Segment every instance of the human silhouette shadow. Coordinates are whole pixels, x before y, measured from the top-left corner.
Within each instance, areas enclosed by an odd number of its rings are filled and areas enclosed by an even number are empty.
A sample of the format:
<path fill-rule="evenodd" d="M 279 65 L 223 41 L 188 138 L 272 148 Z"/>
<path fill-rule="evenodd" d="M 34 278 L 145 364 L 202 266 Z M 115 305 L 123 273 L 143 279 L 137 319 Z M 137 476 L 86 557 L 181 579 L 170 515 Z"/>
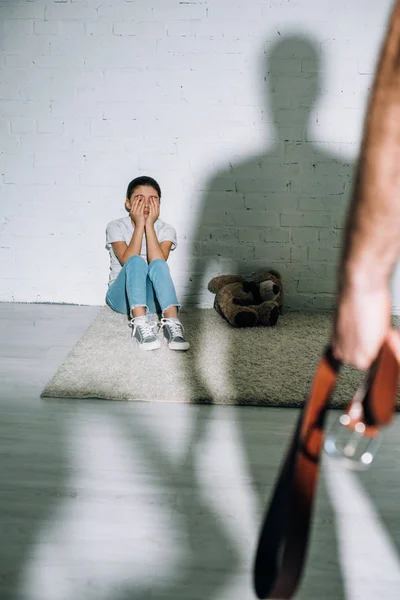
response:
<path fill-rule="evenodd" d="M 175 518 L 178 524 L 177 536 L 181 539 L 184 558 L 180 562 L 178 571 L 162 585 L 162 596 L 165 600 L 185 598 L 216 598 L 235 575 L 240 565 L 239 551 L 226 524 L 222 523 L 219 516 L 212 507 L 202 486 L 197 465 L 199 447 L 195 443 L 192 450 L 192 439 L 188 440 L 187 451 L 181 459 L 177 461 L 168 457 L 149 427 L 146 427 L 146 422 L 137 413 L 134 420 L 128 424 L 125 419 L 121 431 L 125 428 L 128 439 L 135 439 L 135 444 L 140 446 L 144 463 L 154 479 L 159 481 L 160 491 L 176 495 L 175 505 L 169 508 L 171 516 Z M 117 597 L 121 600 L 132 599 L 134 591 L 128 587 L 122 595 Z M 160 531 L 160 545 L 168 545 L 168 540 L 163 539 Z M 151 598 L 159 597 L 154 589 Z M 201 415 L 196 422 L 203 422 Z"/>
<path fill-rule="evenodd" d="M 286 307 L 297 309 L 326 307 L 334 293 L 335 283 L 334 275 L 342 236 L 342 229 L 353 173 L 353 169 L 348 160 L 323 148 L 324 144 L 317 144 L 311 138 L 311 118 L 318 123 L 312 112 L 321 89 L 320 60 L 315 42 L 301 36 L 292 36 L 279 40 L 265 57 L 265 109 L 261 112 L 268 149 L 243 161 L 235 161 L 235 149 L 227 160 L 226 168 L 216 173 L 205 185 L 190 255 L 190 277 L 188 295 L 189 301 L 200 296 L 208 282 L 203 280 L 207 273 L 237 273 L 249 276 L 254 272 L 272 266 L 281 271 L 285 288 Z M 326 281 L 324 286 L 316 285 L 318 277 Z"/>
<path fill-rule="evenodd" d="M 0 528 L 3 533 L 3 539 L 0 551 L 1 558 L 0 581 L 0 597 L 4 600 L 16 600 L 21 598 L 21 588 L 24 572 L 29 563 L 31 551 L 44 522 L 51 518 L 63 496 L 68 494 L 63 473 L 66 467 L 64 427 L 61 416 L 47 415 L 44 419 L 37 408 L 21 401 L 20 406 L 20 416 L 8 409 L 6 403 L 2 403 L 2 417 L 0 425 L 0 431 L 2 442 L 2 458 L 0 466 L 1 495 L 0 504 Z"/>
<path fill-rule="evenodd" d="M 265 107 L 263 114 L 267 144 L 266 150 L 241 161 L 228 157 L 226 167 L 215 174 L 205 186 L 192 245 L 188 294 L 189 302 L 203 295 L 210 275 L 233 273 L 249 276 L 258 271 L 273 267 L 281 273 L 285 290 L 285 306 L 294 309 L 315 309 L 330 306 L 334 301 L 336 266 L 341 244 L 342 231 L 353 175 L 353 166 L 338 153 L 334 154 L 312 140 L 311 121 L 314 107 L 322 88 L 320 59 L 316 41 L 300 35 L 280 38 L 265 54 Z M 249 421 L 242 407 L 235 412 L 242 436 L 243 446 L 261 502 L 265 501 L 262 491 L 262 474 L 252 467 L 257 464 Z M 239 381 L 248 376 L 240 362 L 240 342 L 228 336 L 231 387 L 237 390 Z M 203 388 L 205 397 L 212 403 L 212 393 L 197 367 L 195 361 L 191 361 L 188 378 Z M 195 352 L 201 340 L 199 331 L 192 343 Z M 247 398 L 240 398 L 240 404 L 245 404 Z M 282 315 L 277 326 L 285 319 Z"/>

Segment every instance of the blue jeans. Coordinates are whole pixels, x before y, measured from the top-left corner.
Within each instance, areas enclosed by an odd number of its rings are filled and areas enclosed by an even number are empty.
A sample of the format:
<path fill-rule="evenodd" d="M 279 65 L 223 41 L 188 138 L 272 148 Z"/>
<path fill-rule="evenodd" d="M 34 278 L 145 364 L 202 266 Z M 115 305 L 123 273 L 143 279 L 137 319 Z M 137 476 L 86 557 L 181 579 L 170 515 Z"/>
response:
<path fill-rule="evenodd" d="M 156 314 L 160 312 L 164 315 L 164 310 L 175 305 L 179 311 L 180 306 L 178 302 L 174 286 L 167 263 L 161 258 L 155 259 L 148 265 L 141 256 L 135 255 L 127 260 L 116 279 L 109 287 L 106 296 L 106 303 L 116 312 L 130 315 L 133 308 L 140 307 L 145 307 L 148 314 Z"/>

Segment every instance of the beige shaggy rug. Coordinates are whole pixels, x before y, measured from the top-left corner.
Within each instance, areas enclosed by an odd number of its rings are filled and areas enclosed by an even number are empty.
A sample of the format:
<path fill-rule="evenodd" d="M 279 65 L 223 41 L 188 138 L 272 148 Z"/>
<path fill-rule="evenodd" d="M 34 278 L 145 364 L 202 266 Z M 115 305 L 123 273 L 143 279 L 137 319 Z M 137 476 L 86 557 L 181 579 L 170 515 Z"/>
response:
<path fill-rule="evenodd" d="M 289 313 L 282 316 L 275 328 L 233 329 L 212 309 L 193 309 L 181 315 L 191 347 L 188 353 L 170 351 L 164 342 L 161 349 L 151 352 L 141 352 L 132 340 L 127 318 L 104 307 L 70 353 L 42 393 L 42 397 L 83 398 L 94 398 L 131 401 L 204 403 L 283 406 L 301 406 L 309 389 L 316 365 L 329 337 L 332 314 Z M 332 406 L 342 406 L 350 399 L 362 378 L 362 373 L 347 367 L 342 370 L 337 388 L 332 399 Z"/>

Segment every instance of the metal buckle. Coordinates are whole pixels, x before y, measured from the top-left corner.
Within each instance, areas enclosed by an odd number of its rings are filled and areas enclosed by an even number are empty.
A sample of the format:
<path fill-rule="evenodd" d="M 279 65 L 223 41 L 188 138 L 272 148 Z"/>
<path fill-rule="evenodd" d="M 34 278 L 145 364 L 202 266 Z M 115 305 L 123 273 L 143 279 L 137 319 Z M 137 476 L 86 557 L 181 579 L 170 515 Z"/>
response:
<path fill-rule="evenodd" d="M 381 432 L 375 427 L 367 427 L 363 420 L 363 408 L 362 403 L 359 399 L 363 390 L 359 390 L 356 395 L 347 413 L 342 414 L 327 433 L 324 444 L 324 450 L 327 455 L 342 462 L 348 467 L 355 470 L 367 470 L 375 458 L 381 442 Z"/>

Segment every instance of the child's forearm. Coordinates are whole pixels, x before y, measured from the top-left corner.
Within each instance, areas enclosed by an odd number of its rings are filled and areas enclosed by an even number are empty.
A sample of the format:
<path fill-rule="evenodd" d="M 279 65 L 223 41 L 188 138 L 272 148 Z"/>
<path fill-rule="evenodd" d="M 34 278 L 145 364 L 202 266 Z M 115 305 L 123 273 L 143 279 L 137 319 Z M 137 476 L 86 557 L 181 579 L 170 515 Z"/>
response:
<path fill-rule="evenodd" d="M 390 25 L 383 48 L 367 116 L 354 196 L 348 219 L 346 237 L 341 269 L 342 283 L 362 287 L 366 283 L 371 284 L 371 272 L 375 280 L 388 281 L 400 251 L 400 60 L 400 1 L 398 1 L 392 15 Z"/>
<path fill-rule="evenodd" d="M 136 255 L 141 255 L 141 249 L 142 245 L 144 230 L 144 224 L 139 224 L 135 226 L 134 232 L 131 239 L 129 244 L 126 249 L 123 256 L 122 264 L 125 264 L 130 257 Z"/>
<path fill-rule="evenodd" d="M 163 253 L 157 238 L 154 227 L 154 224 L 146 224 L 145 229 L 146 240 L 147 246 L 147 259 L 149 264 L 154 260 L 158 258 L 165 260 L 165 257 Z"/>

